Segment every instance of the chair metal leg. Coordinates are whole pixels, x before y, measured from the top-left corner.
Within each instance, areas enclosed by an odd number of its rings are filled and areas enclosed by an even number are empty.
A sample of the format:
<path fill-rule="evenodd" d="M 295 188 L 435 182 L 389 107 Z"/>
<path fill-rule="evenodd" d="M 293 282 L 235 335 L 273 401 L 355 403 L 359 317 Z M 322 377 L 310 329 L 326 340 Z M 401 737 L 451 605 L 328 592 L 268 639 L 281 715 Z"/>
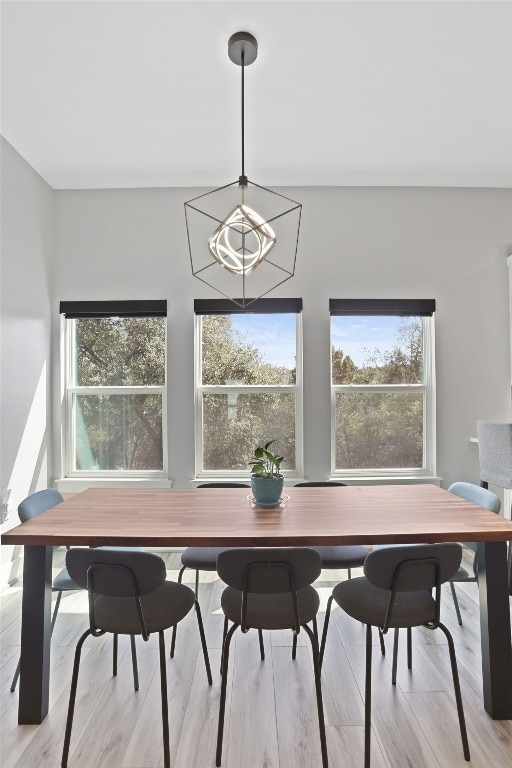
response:
<path fill-rule="evenodd" d="M 198 599 L 199 579 L 199 570 L 196 570 L 195 574 L 195 596 L 196 600 Z"/>
<path fill-rule="evenodd" d="M 177 626 L 178 625 L 174 625 L 172 631 L 172 635 L 170 651 L 170 658 L 174 658 L 176 640 Z"/>
<path fill-rule="evenodd" d="M 470 761 L 470 754 L 466 728 L 464 713 L 459 680 L 457 664 L 453 639 L 451 634 L 447 628 L 439 621 L 438 628 L 442 630 L 448 641 L 449 652 L 451 665 L 456 702 L 464 756 L 466 761 Z"/>
<path fill-rule="evenodd" d="M 57 591 L 57 597 L 52 617 L 50 629 L 50 637 L 53 633 L 55 624 L 62 596 L 62 590 Z M 19 677 L 20 671 L 21 659 L 21 655 L 20 657 L 11 684 L 10 691 L 13 692 L 15 691 Z"/>
<path fill-rule="evenodd" d="M 68 760 L 69 749 L 71 736 L 78 678 L 82 646 L 86 638 L 92 633 L 89 628 L 80 638 L 76 646 L 69 703 L 64 742 L 61 764 L 62 768 L 66 768 Z"/>
<path fill-rule="evenodd" d="M 130 637 L 132 664 L 133 675 L 134 685 L 134 690 L 137 691 L 139 690 L 139 686 L 138 669 L 136 647 L 135 642 L 135 638 L 132 634 Z"/>
<path fill-rule="evenodd" d="M 386 651 L 383 633 L 380 627 L 378 627 L 378 631 L 380 644 L 382 656 L 386 656 Z"/>
<path fill-rule="evenodd" d="M 195 607 L 201 642 L 205 664 L 208 682 L 212 686 L 212 678 L 211 671 L 204 630 L 200 608 L 198 601 L 196 599 L 195 603 Z"/>
<path fill-rule="evenodd" d="M 460 610 L 456 593 L 454 584 L 451 580 L 449 583 L 456 613 L 459 625 L 462 626 L 462 620 Z"/>
<path fill-rule="evenodd" d="M 392 670 L 392 684 L 396 685 L 397 662 L 398 654 L 399 632 L 399 628 L 395 628 L 394 633 L 393 655 Z"/>
<path fill-rule="evenodd" d="M 62 590 L 59 590 L 57 594 L 56 604 L 55 605 L 52 617 L 50 631 L 50 633 L 52 636 L 55 624 L 55 623 L 60 605 L 61 600 L 62 596 Z"/>
<path fill-rule="evenodd" d="M 165 640 L 163 631 L 159 631 L 159 648 L 160 666 L 161 688 L 162 721 L 163 737 L 164 761 L 164 768 L 170 768 L 170 757 L 169 734 L 168 711 L 166 665 Z"/>
<path fill-rule="evenodd" d="M 331 608 L 333 599 L 332 594 L 328 600 L 324 622 L 321 642 L 319 658 L 320 669 L 322 668 L 325 646 L 327 633 L 330 617 Z"/>
<path fill-rule="evenodd" d="M 295 631 L 293 634 L 292 654 L 292 660 L 296 660 L 297 640 L 297 635 Z"/>
<path fill-rule="evenodd" d="M 21 658 L 21 656 L 18 660 L 18 662 L 13 679 L 11 684 L 10 691 L 14 693 L 17 684 L 20 672 Z"/>
<path fill-rule="evenodd" d="M 348 579 L 351 580 L 351 569 L 350 567 L 346 570 L 348 570 Z"/>
<path fill-rule="evenodd" d="M 265 660 L 265 656 L 264 645 L 262 630 L 258 629 L 259 642 L 260 650 L 260 656 L 262 661 Z"/>
<path fill-rule="evenodd" d="M 408 626 L 407 631 L 407 661 L 408 669 L 412 669 L 412 628 Z"/>
<path fill-rule="evenodd" d="M 173 658 L 174 656 L 176 640 L 177 629 L 177 625 L 174 625 L 172 632 L 171 646 L 170 651 L 170 657 Z M 178 577 L 178 583 L 182 583 L 183 574 L 187 567 L 183 565 L 179 572 Z M 196 590 L 196 600 L 197 598 L 197 588 Z"/>
<path fill-rule="evenodd" d="M 366 663 L 365 686 L 365 736 L 364 759 L 364 768 L 370 768 L 371 750 L 371 687 L 372 643 L 372 629 L 371 625 L 367 625 L 366 642 Z"/>
<path fill-rule="evenodd" d="M 118 635 L 114 633 L 113 638 L 113 676 L 117 676 L 118 651 Z"/>
<path fill-rule="evenodd" d="M 221 692 L 219 712 L 218 733 L 216 755 L 216 765 L 218 768 L 221 764 L 224 721 L 227 681 L 229 657 L 229 650 L 231 639 L 234 633 L 239 626 L 238 624 L 233 624 L 226 635 L 223 650 L 223 660 L 222 664 L 223 668 L 222 677 Z"/>
<path fill-rule="evenodd" d="M 222 676 L 223 670 L 223 662 L 224 652 L 225 642 L 228 630 L 228 620 L 225 616 L 224 620 L 223 631 L 222 643 L 221 656 L 220 673 Z"/>
<path fill-rule="evenodd" d="M 313 632 L 314 634 L 318 644 L 319 644 L 318 628 L 316 615 L 312 621 Z"/>
<path fill-rule="evenodd" d="M 314 673 L 318 715 L 320 736 L 322 760 L 322 764 L 323 768 L 328 768 L 328 759 L 326 739 L 323 706 L 321 684 L 321 675 L 319 653 L 318 640 L 314 633 L 307 625 L 303 625 L 303 628 L 309 637 L 311 644 L 313 653 Z"/>

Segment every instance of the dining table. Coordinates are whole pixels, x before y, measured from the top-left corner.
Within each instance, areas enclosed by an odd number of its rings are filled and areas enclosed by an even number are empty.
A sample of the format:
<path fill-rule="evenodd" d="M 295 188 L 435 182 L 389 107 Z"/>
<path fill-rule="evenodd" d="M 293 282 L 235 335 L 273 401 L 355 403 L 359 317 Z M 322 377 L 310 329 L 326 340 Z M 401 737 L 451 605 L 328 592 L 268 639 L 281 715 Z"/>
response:
<path fill-rule="evenodd" d="M 512 540 L 512 522 L 432 484 L 402 484 L 285 488 L 280 504 L 270 509 L 256 507 L 247 488 L 208 489 L 92 488 L 76 494 L 54 507 L 3 534 L 2 545 L 24 545 L 20 681 L 18 719 L 19 724 L 39 724 L 46 718 L 49 706 L 52 564 L 53 548 L 60 546 L 140 546 L 150 549 L 195 546 L 225 546 L 240 547 L 330 545 L 457 542 L 477 542 L 483 691 L 484 708 L 492 719 L 512 719 L 512 655 L 510 609 L 507 578 L 507 541 Z"/>

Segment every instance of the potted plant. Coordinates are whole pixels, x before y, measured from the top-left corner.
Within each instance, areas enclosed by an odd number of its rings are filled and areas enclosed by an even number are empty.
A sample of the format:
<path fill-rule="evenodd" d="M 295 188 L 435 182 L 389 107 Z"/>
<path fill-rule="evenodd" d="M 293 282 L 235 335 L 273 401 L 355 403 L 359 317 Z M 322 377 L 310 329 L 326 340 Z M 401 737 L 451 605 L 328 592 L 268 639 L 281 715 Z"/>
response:
<path fill-rule="evenodd" d="M 263 447 L 259 446 L 254 450 L 253 458 L 248 462 L 252 466 L 251 483 L 252 493 L 256 504 L 269 507 L 277 505 L 281 500 L 284 478 L 280 471 L 281 462 L 285 461 L 283 457 L 276 455 L 268 450 L 274 441 L 269 441 Z"/>

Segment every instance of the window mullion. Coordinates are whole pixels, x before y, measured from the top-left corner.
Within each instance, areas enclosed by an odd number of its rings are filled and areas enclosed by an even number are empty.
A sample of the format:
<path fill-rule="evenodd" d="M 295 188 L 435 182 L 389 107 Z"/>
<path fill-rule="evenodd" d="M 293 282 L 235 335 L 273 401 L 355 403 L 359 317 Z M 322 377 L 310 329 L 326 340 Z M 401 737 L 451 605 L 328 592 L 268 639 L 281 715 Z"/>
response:
<path fill-rule="evenodd" d="M 332 390 L 335 391 L 353 393 L 365 392 L 369 393 L 390 392 L 424 392 L 427 388 L 426 384 L 409 384 L 367 385 L 332 385 Z"/>

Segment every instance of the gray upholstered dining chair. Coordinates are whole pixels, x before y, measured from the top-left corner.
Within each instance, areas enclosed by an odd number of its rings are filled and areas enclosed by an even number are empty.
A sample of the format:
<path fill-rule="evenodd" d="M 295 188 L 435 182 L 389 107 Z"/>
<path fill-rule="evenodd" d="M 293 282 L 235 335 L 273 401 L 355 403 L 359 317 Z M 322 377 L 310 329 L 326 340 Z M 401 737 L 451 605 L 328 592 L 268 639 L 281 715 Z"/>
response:
<path fill-rule="evenodd" d="M 477 431 L 481 486 L 487 490 L 489 484 L 505 489 L 512 489 L 512 423 L 478 420 L 477 425 Z M 509 592 L 512 596 L 512 543 L 509 542 L 508 555 Z"/>
<path fill-rule="evenodd" d="M 311 585 L 321 573 L 321 560 L 318 552 L 310 548 L 273 548 L 227 549 L 220 553 L 217 560 L 217 570 L 220 577 L 227 585 L 222 594 L 221 605 L 225 618 L 221 668 L 222 678 L 216 758 L 216 766 L 221 765 L 229 654 L 231 640 L 238 627 L 244 634 L 251 629 L 264 630 L 291 629 L 297 636 L 303 628 L 311 641 L 323 768 L 327 768 L 328 762 L 321 687 L 318 640 L 316 628 L 316 618 L 319 606 L 319 595 Z M 313 623 L 313 629 L 309 628 L 308 623 Z"/>
<path fill-rule="evenodd" d="M 477 424 L 477 433 L 481 484 L 486 489 L 489 483 L 502 488 L 512 489 L 512 423 L 479 420 Z"/>
<path fill-rule="evenodd" d="M 199 576 L 200 571 L 215 572 L 217 568 L 217 558 L 219 553 L 225 549 L 224 547 L 188 547 L 183 552 L 181 556 L 181 562 L 182 566 L 179 572 L 178 579 L 178 583 L 182 583 L 183 574 L 187 568 L 195 570 L 195 591 L 196 599 L 198 598 Z M 197 485 L 197 488 L 250 488 L 249 484 L 232 482 L 208 482 Z M 175 650 L 177 627 L 175 627 L 172 636 L 170 654 L 173 658 Z M 264 659 L 263 642 L 262 636 L 260 634 L 260 646 L 262 657 Z"/>
<path fill-rule="evenodd" d="M 63 497 L 56 489 L 48 488 L 33 493 L 20 502 L 18 509 L 19 520 L 23 523 L 35 517 L 45 511 L 63 502 Z M 52 591 L 58 593 L 51 621 L 50 634 L 53 634 L 55 624 L 63 592 L 80 590 L 81 588 L 70 576 L 65 566 L 52 580 Z M 132 636 L 131 641 L 132 665 L 134 682 L 134 686 L 137 691 L 139 686 L 135 641 Z M 117 662 L 118 648 L 117 637 L 115 634 L 113 646 L 113 674 L 117 675 Z M 10 689 L 11 693 L 15 691 L 20 671 L 21 659 L 20 655 Z M 127 548 L 131 551 L 138 550 L 140 548 Z M 125 549 L 116 547 L 108 549 Z"/>
<path fill-rule="evenodd" d="M 400 628 L 423 626 L 432 630 L 440 628 L 447 639 L 464 757 L 469 762 L 470 756 L 453 639 L 449 631 L 440 621 L 441 584 L 454 576 L 460 565 L 462 553 L 461 545 L 454 543 L 392 546 L 374 551 L 368 555 L 364 565 L 364 576 L 340 583 L 334 589 L 328 601 L 321 643 L 320 660 L 322 665 L 332 603 L 334 601 L 351 617 L 366 624 L 365 733 L 364 767 L 370 768 L 371 728 L 371 692 L 372 626 L 379 627 L 385 635 L 390 628 L 395 628 L 395 639 Z"/>
<path fill-rule="evenodd" d="M 465 482 L 455 482 L 449 487 L 448 491 L 495 513 L 500 513 L 500 502 L 497 496 L 490 491 L 479 486 Z M 449 580 L 450 588 L 458 623 L 462 626 L 462 619 L 455 586 L 456 582 L 477 582 L 477 544 L 472 542 L 464 542 L 464 546 L 474 552 L 471 575 L 464 566 L 460 565 L 455 575 Z M 393 655 L 392 680 L 396 683 L 396 670 L 398 650 L 398 632 L 395 632 Z M 412 639 L 411 628 L 407 627 L 407 660 L 408 668 L 412 669 Z M 379 628 L 379 636 L 382 654 L 385 655 L 385 648 L 383 635 Z M 374 545 L 374 551 L 387 548 L 395 545 Z"/>
<path fill-rule="evenodd" d="M 158 633 L 161 683 L 161 701 L 164 759 L 165 768 L 170 768 L 170 757 L 167 688 L 164 630 L 174 626 L 180 621 L 195 607 L 208 681 L 211 686 L 212 679 L 200 609 L 193 591 L 187 586 L 166 580 L 166 568 L 163 559 L 152 553 L 76 548 L 67 552 L 66 564 L 71 577 L 80 587 L 89 590 L 89 627 L 79 639 L 76 647 L 61 767 L 67 768 L 82 647 L 88 636 L 98 637 L 108 632 L 115 634 L 140 635 L 144 641 L 148 641 L 150 633 Z"/>
<path fill-rule="evenodd" d="M 455 482 L 448 489 L 448 491 L 495 513 L 499 513 L 501 505 L 499 498 L 494 493 L 487 489 L 467 482 Z M 462 626 L 462 618 L 455 588 L 455 583 L 460 582 L 477 582 L 478 578 L 478 557 L 477 553 L 478 545 L 474 542 L 464 542 L 464 546 L 469 549 L 474 553 L 472 566 L 472 574 L 468 573 L 465 567 L 461 565 L 456 573 L 449 581 L 455 609 L 459 625 Z"/>

